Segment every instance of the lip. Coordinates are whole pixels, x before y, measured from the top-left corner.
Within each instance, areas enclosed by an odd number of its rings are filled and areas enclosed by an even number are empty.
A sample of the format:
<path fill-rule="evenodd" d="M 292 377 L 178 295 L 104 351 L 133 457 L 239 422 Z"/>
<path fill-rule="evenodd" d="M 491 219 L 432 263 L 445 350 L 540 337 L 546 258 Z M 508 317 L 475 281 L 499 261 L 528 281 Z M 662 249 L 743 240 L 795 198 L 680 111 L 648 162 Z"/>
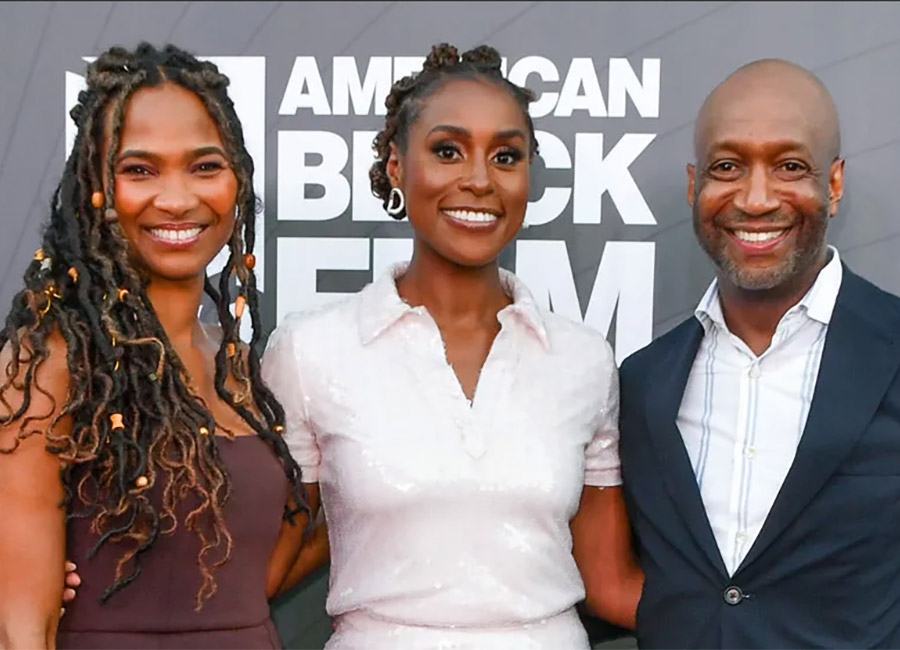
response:
<path fill-rule="evenodd" d="M 730 240 L 739 248 L 743 251 L 749 254 L 763 254 L 771 252 L 789 237 L 794 230 L 794 226 L 787 226 L 780 228 L 770 228 L 758 229 L 748 228 L 726 228 L 725 231 Z M 735 233 L 737 230 L 754 233 L 767 233 L 783 231 L 782 234 L 770 240 L 762 241 L 748 241 L 738 238 Z"/>
<path fill-rule="evenodd" d="M 503 217 L 502 213 L 496 209 L 483 207 L 458 206 L 439 208 L 440 213 L 448 223 L 456 227 L 472 232 L 477 232 L 482 233 L 495 230 L 498 226 Z M 495 219 L 491 221 L 485 221 L 481 222 L 465 220 L 454 217 L 448 212 L 474 212 L 494 215 Z"/>
<path fill-rule="evenodd" d="M 162 247 L 175 250 L 188 248 L 197 243 L 202 237 L 208 226 L 205 224 L 190 222 L 181 222 L 177 223 L 161 223 L 143 227 L 142 229 L 151 240 L 156 244 Z M 159 236 L 152 231 L 157 230 L 181 231 L 193 229 L 199 229 L 198 233 L 192 237 L 185 239 L 172 240 Z"/>

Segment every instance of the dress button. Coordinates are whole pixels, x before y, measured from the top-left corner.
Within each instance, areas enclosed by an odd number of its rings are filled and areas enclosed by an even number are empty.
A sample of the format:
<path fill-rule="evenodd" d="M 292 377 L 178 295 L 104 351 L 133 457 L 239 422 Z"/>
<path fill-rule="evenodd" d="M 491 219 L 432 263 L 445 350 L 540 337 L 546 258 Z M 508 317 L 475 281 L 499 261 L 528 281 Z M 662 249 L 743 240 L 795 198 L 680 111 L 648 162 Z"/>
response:
<path fill-rule="evenodd" d="M 723 596 L 726 603 L 730 605 L 737 605 L 744 599 L 744 595 L 741 589 L 736 586 L 730 586 L 725 589 Z"/>

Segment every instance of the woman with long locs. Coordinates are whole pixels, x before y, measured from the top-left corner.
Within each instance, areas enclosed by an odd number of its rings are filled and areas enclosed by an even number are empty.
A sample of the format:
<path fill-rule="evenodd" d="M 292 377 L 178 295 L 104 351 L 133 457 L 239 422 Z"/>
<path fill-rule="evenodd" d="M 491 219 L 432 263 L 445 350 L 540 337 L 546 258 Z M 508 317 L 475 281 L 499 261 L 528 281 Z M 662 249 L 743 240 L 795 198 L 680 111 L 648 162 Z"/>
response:
<path fill-rule="evenodd" d="M 388 96 L 386 124 L 375 140 L 377 159 L 371 171 L 372 189 L 395 218 L 408 216 L 415 236 L 411 262 L 398 265 L 353 296 L 318 309 L 289 316 L 270 337 L 261 374 L 286 406 L 285 439 L 303 469 L 303 481 L 320 486 L 330 542 L 331 570 L 326 610 L 337 620 L 327 648 L 459 648 L 561 649 L 588 648 L 588 640 L 574 607 L 583 597 L 592 612 L 619 625 L 633 627 L 643 576 L 631 552 L 630 531 L 619 486 L 617 371 L 609 345 L 600 333 L 540 308 L 518 278 L 498 266 L 498 256 L 522 226 L 529 194 L 529 164 L 538 149 L 528 107 L 532 94 L 503 78 L 499 53 L 485 45 L 459 55 L 455 47 L 444 44 L 433 47 L 420 73 L 397 81 Z"/>
<path fill-rule="evenodd" d="M 279 647 L 266 600 L 296 581 L 299 548 L 317 494 L 304 490 L 299 469 L 282 438 L 285 412 L 261 379 L 256 347 L 260 334 L 253 254 L 256 199 L 252 185 L 253 164 L 244 144 L 241 126 L 226 90 L 228 79 L 214 66 L 170 45 L 161 50 L 142 43 L 134 52 L 113 46 L 88 67 L 87 84 L 71 114 L 79 130 L 51 204 L 50 219 L 2 331 L 0 412 L 0 647 L 11 649 L 64 647 L 119 648 Z M 79 596 L 59 623 L 64 556 L 74 561 L 84 582 Z M 207 278 L 205 268 L 225 245 L 230 253 L 217 288 Z M 218 326 L 200 324 L 197 316 L 204 291 L 216 305 Z M 239 339 L 240 321 L 251 318 L 254 332 L 249 347 Z"/>

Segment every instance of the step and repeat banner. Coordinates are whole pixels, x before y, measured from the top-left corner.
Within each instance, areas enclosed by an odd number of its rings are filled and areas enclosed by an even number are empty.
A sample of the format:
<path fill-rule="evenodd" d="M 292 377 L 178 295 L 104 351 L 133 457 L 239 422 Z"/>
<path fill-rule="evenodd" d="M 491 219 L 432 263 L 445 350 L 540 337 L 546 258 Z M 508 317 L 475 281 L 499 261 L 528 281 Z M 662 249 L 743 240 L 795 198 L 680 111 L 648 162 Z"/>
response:
<path fill-rule="evenodd" d="M 832 91 L 841 114 L 847 183 L 839 217 L 831 223 L 829 237 L 849 266 L 891 292 L 900 293 L 900 229 L 895 202 L 900 165 L 900 4 L 855 2 L 415 2 L 83 2 L 61 3 L 12 2 L 0 4 L 0 301 L 5 311 L 34 249 L 75 130 L 67 114 L 84 82 L 85 63 L 111 44 L 174 43 L 214 62 L 233 80 L 230 87 L 257 170 L 254 181 L 262 201 L 257 256 L 265 328 L 269 332 L 285 314 L 356 292 L 393 261 L 408 259 L 412 245 L 409 225 L 389 219 L 368 190 L 373 138 L 384 120 L 384 98 L 395 80 L 418 69 L 431 44 L 447 41 L 464 50 L 485 42 L 502 52 L 507 77 L 534 90 L 538 100 L 531 106 L 542 154 L 534 163 L 526 226 L 501 257 L 501 264 L 520 275 L 543 305 L 598 329 L 610 339 L 618 361 L 690 315 L 714 272 L 695 241 L 686 199 L 685 164 L 690 161 L 693 120 L 706 94 L 736 67 L 758 58 L 781 57 L 811 68 Z"/>

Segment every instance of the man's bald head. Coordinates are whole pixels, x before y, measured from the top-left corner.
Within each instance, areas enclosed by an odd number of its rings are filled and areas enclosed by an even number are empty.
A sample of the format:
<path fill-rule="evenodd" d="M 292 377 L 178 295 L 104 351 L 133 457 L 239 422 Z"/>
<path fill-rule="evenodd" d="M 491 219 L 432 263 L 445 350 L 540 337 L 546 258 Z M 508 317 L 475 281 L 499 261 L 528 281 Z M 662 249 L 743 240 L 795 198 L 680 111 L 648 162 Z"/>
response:
<path fill-rule="evenodd" d="M 813 73 L 794 63 L 776 59 L 764 59 L 747 64 L 738 69 L 717 86 L 704 101 L 695 123 L 694 138 L 695 157 L 698 162 L 702 160 L 707 149 L 717 137 L 728 137 L 732 129 L 741 124 L 749 128 L 763 120 L 792 122 L 795 127 L 799 125 L 816 157 L 825 158 L 820 162 L 828 164 L 840 155 L 840 135 L 837 111 L 833 99 L 825 86 Z"/>

